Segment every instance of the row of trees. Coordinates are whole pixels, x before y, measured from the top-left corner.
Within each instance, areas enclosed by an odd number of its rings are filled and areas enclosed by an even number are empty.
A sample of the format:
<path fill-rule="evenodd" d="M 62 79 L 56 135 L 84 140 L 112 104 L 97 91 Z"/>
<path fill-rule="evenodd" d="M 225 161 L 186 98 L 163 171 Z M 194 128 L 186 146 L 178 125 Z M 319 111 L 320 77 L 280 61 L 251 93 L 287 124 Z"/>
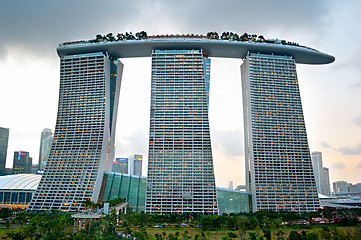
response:
<path fill-rule="evenodd" d="M 144 31 L 140 31 L 142 32 L 137 32 L 134 36 L 132 32 L 120 33 L 119 33 L 114 36 L 113 33 L 109 33 L 105 35 L 97 34 L 95 39 L 93 40 L 88 41 L 90 42 L 115 41 L 132 40 L 136 40 L 147 39 L 147 33 Z"/>
<path fill-rule="evenodd" d="M 9 233 L 4 239 L 49 239 L 81 239 L 85 240 L 90 239 L 128 239 L 147 240 L 151 239 L 160 240 L 203 240 L 215 238 L 211 230 L 216 231 L 217 236 L 219 231 L 227 230 L 226 234 L 222 233 L 222 240 L 247 239 L 277 239 L 300 240 L 327 239 L 361 239 L 361 229 L 357 227 L 344 230 L 340 230 L 340 228 L 325 226 L 319 231 L 290 231 L 278 224 L 281 221 L 298 219 L 302 216 L 292 213 L 285 213 L 281 214 L 268 211 L 263 211 L 253 214 L 210 215 L 202 214 L 183 214 L 153 215 L 141 213 L 131 213 L 121 216 L 122 220 L 122 224 L 118 227 L 117 218 L 114 212 L 97 221 L 89 222 L 82 231 L 75 232 L 73 226 L 73 219 L 70 213 L 56 211 L 46 212 L 25 212 L 14 214 L 16 222 L 21 226 L 17 232 Z M 190 226 L 198 227 L 196 231 L 192 235 L 188 232 L 189 228 L 179 232 L 169 231 L 157 232 L 151 237 L 147 232 L 146 225 L 160 223 L 175 224 L 186 223 Z M 360 215 L 360 210 L 345 210 L 342 212 L 331 212 L 335 217 L 343 214 L 350 217 Z M 119 232 L 116 231 L 115 227 L 119 228 Z M 330 214 L 328 212 L 320 214 Z M 302 217 L 312 217 L 306 215 Z"/>
<path fill-rule="evenodd" d="M 189 34 L 185 35 L 164 35 L 148 36 L 145 31 L 140 31 L 134 35 L 132 32 L 118 33 L 114 36 L 112 32 L 105 35 L 97 34 L 95 39 L 87 41 L 82 41 L 68 42 L 63 44 L 65 45 L 79 43 L 89 42 L 93 43 L 102 42 L 122 41 L 129 40 L 139 40 L 151 38 L 176 38 L 180 37 L 187 38 L 203 38 L 236 41 L 263 42 L 270 43 L 299 46 L 299 44 L 294 42 L 289 42 L 285 40 L 271 39 L 265 39 L 262 35 L 252 34 L 245 33 L 241 35 L 231 32 L 224 32 L 220 35 L 216 32 L 208 32 L 206 36 L 200 35 Z"/>
<path fill-rule="evenodd" d="M 299 222 L 301 219 L 310 221 L 313 217 L 326 218 L 335 221 L 335 224 L 339 226 L 354 226 L 358 224 L 358 219 L 361 215 L 361 209 L 355 209 L 331 210 L 327 209 L 317 212 L 300 214 L 292 212 L 285 212 L 261 211 L 254 213 L 244 213 L 225 215 L 212 215 L 191 213 L 179 214 L 161 214 L 163 215 L 152 214 L 136 213 L 125 215 L 124 222 L 132 227 L 137 226 L 147 226 L 151 227 L 157 225 L 161 225 L 170 224 L 176 226 L 186 223 L 190 226 L 200 227 L 204 230 L 214 230 L 218 231 L 220 229 L 237 230 L 242 229 L 249 230 L 253 230 L 259 227 L 263 228 L 264 227 L 275 229 L 281 227 L 283 223 Z"/>
<path fill-rule="evenodd" d="M 104 207 L 104 203 L 95 203 L 88 199 L 82 202 L 83 207 L 86 209 L 90 209 L 94 210 L 103 208 Z M 117 198 L 110 200 L 105 202 L 105 203 L 109 203 L 110 207 L 112 207 L 126 202 L 126 199 L 124 198 Z"/>
<path fill-rule="evenodd" d="M 121 238 L 115 230 L 116 222 L 116 217 L 114 213 L 106 216 L 98 221 L 89 222 L 82 231 L 77 231 L 74 228 L 74 221 L 72 217 L 72 213 L 56 211 L 52 211 L 48 212 L 23 212 L 15 214 L 15 220 L 19 225 L 18 231 L 7 233 L 3 239 L 11 239 L 15 240 L 30 239 L 45 239 L 54 240 L 71 239 L 80 240 L 103 239 L 119 239 Z"/>

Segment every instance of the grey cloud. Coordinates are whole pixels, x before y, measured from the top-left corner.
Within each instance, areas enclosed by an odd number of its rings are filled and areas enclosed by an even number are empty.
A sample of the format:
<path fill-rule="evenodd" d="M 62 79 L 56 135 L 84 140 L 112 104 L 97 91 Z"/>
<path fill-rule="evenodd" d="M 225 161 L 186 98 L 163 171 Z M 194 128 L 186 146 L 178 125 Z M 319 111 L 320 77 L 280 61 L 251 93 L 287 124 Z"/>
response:
<path fill-rule="evenodd" d="M 353 119 L 353 122 L 358 125 L 361 126 L 361 113 L 359 116 Z M 361 82 L 360 84 L 360 91 L 361 89 Z"/>
<path fill-rule="evenodd" d="M 38 54 L 45 54 L 54 53 L 55 47 L 61 42 L 67 41 L 93 38 L 98 33 L 105 33 L 109 31 L 126 30 L 127 26 L 124 22 L 130 22 L 137 16 L 137 0 L 128 3 L 124 1 L 87 1 L 83 0 L 75 1 L 68 0 L 60 1 L 52 1 L 40 0 L 32 1 L 20 0 L 18 1 L 2 1 L 0 8 L 0 36 L 2 40 L 0 44 L 0 54 L 4 55 L 12 48 L 24 47 L 30 52 Z"/>
<path fill-rule="evenodd" d="M 356 168 L 359 168 L 360 170 L 361 166 L 361 161 L 357 166 L 356 164 Z"/>
<path fill-rule="evenodd" d="M 336 163 L 332 165 L 331 164 L 331 168 L 336 169 L 344 169 L 345 167 L 345 165 L 343 163 L 339 162 L 337 163 Z"/>
<path fill-rule="evenodd" d="M 214 144 L 215 151 L 219 151 L 222 155 L 227 156 L 241 156 L 244 154 L 243 151 L 244 146 L 243 141 L 243 135 L 242 131 L 238 130 L 227 131 L 223 131 L 217 130 L 219 131 L 214 131 L 214 132 L 212 140 Z"/>
<path fill-rule="evenodd" d="M 342 147 L 337 149 L 337 151 L 342 153 L 344 155 L 357 155 L 361 154 L 361 143 L 360 143 L 355 147 Z"/>
<path fill-rule="evenodd" d="M 331 146 L 325 141 L 321 141 L 320 143 L 322 147 L 329 148 L 331 148 Z"/>
<path fill-rule="evenodd" d="M 224 31 L 235 31 L 241 33 L 245 31 L 262 34 L 262 31 L 268 31 L 271 29 L 279 29 L 283 32 L 297 32 L 301 30 L 306 34 L 311 32 L 316 33 L 320 32 L 325 23 L 323 15 L 327 13 L 328 9 L 327 1 L 314 1 L 308 0 L 300 2 L 283 0 L 277 1 L 269 1 L 265 0 L 255 1 L 247 1 L 231 0 L 224 2 L 216 0 L 190 1 L 177 1 L 159 0 L 150 2 L 149 4 L 157 3 L 162 6 L 163 11 L 173 15 L 182 24 L 194 31 L 209 31 L 213 30 Z M 318 26 L 316 30 L 314 26 Z"/>
<path fill-rule="evenodd" d="M 139 128 L 134 132 L 128 136 L 124 137 L 125 136 L 117 138 L 116 143 L 116 155 L 117 157 L 121 156 L 125 156 L 138 153 L 138 154 L 142 154 L 143 156 L 147 156 L 148 150 L 148 143 L 149 133 L 147 130 Z"/>
<path fill-rule="evenodd" d="M 0 8 L 0 56 L 4 57 L 11 49 L 19 47 L 24 48 L 28 51 L 40 55 L 55 54 L 54 50 L 59 42 L 92 38 L 98 33 L 137 31 L 144 30 L 154 34 L 164 33 L 164 29 L 181 33 L 205 33 L 209 31 L 232 31 L 240 33 L 246 32 L 261 34 L 275 28 L 282 32 L 299 32 L 319 34 L 324 24 L 323 15 L 327 13 L 327 1 L 315 1 L 307 0 L 300 2 L 282 0 L 275 2 L 265 0 L 257 1 L 246 1 L 230 0 L 225 3 L 217 0 L 202 0 L 198 1 L 188 0 L 183 1 L 165 0 L 146 1 L 142 0 L 124 1 L 88 1 L 84 0 L 74 1 L 69 0 L 55 1 L 38 0 L 34 1 L 20 0 L 16 1 L 2 1 Z"/>

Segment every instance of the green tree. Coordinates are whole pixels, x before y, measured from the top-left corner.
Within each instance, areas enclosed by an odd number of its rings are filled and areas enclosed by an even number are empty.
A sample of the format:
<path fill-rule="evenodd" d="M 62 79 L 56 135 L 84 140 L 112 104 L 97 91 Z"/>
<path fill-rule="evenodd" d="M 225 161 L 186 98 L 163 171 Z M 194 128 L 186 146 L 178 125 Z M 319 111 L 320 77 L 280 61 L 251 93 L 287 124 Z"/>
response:
<path fill-rule="evenodd" d="M 319 238 L 319 233 L 315 231 L 309 233 L 303 238 L 306 240 L 318 240 Z M 361 239 L 361 238 L 352 238 L 355 239 Z"/>
<path fill-rule="evenodd" d="M 23 233 L 19 232 L 14 232 L 16 233 L 6 233 L 6 236 L 2 238 L 5 239 L 18 240 L 22 240 L 26 238 Z"/>
<path fill-rule="evenodd" d="M 330 228 L 326 226 L 325 226 L 323 227 L 322 228 L 322 229 L 320 233 L 322 238 L 326 240 L 330 240 L 332 235 L 331 232 Z"/>
<path fill-rule="evenodd" d="M 185 240 L 190 240 L 191 238 L 190 234 L 189 236 L 189 231 L 187 230 L 185 230 L 182 235 L 182 239 Z"/>
<path fill-rule="evenodd" d="M 292 230 L 289 235 L 287 239 L 290 240 L 301 240 L 303 239 L 301 234 L 294 230 Z"/>
<path fill-rule="evenodd" d="M 257 240 L 257 236 L 255 232 L 250 232 L 249 235 L 251 240 Z"/>
<path fill-rule="evenodd" d="M 280 227 L 278 230 L 277 228 L 276 235 L 276 239 L 281 240 L 285 239 L 284 238 L 285 233 Z"/>
<path fill-rule="evenodd" d="M 236 239 L 238 236 L 233 232 L 228 232 L 227 236 L 228 234 L 228 238 L 232 239 Z"/>
<path fill-rule="evenodd" d="M 271 240 L 271 230 L 269 229 L 263 229 L 263 233 L 265 238 L 267 239 L 265 240 Z"/>

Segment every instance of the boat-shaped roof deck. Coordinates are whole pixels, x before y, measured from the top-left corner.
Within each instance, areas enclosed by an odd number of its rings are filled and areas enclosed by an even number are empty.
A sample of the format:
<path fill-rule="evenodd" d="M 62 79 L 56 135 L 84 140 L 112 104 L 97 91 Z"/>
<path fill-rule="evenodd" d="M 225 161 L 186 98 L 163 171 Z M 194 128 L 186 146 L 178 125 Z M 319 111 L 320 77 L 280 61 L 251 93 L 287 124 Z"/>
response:
<path fill-rule="evenodd" d="M 113 59 L 136 57 L 150 57 L 153 50 L 175 50 L 179 49 L 194 50 L 201 50 L 210 57 L 233 58 L 238 58 L 242 59 L 246 57 L 248 53 L 252 53 L 271 54 L 285 56 L 292 56 L 296 63 L 309 64 L 326 64 L 331 63 L 336 59 L 332 56 L 314 49 L 303 46 L 291 45 L 276 43 L 241 41 L 236 41 L 216 39 L 200 38 L 153 38 L 134 40 L 125 40 L 101 42 L 88 42 L 90 41 L 60 44 L 57 50 L 59 57 L 63 57 L 69 55 L 73 55 L 98 52 L 108 53 Z"/>

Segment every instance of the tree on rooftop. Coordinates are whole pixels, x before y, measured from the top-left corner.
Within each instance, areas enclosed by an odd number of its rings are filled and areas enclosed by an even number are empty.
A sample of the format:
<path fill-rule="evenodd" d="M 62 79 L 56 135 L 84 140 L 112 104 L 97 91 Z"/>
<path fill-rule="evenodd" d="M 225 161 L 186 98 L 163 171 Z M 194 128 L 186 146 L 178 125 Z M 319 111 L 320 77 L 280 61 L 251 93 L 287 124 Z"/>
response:
<path fill-rule="evenodd" d="M 121 40 L 125 39 L 125 37 L 123 33 L 118 33 L 117 36 L 117 40 Z"/>
<path fill-rule="evenodd" d="M 252 34 L 251 37 L 250 41 L 251 40 L 252 41 L 256 41 L 257 35 L 256 34 Z"/>
<path fill-rule="evenodd" d="M 245 33 L 240 37 L 241 41 L 248 41 L 249 39 L 249 35 L 246 33 Z"/>
<path fill-rule="evenodd" d="M 147 33 L 144 31 L 140 31 L 142 32 L 138 32 L 134 35 L 136 36 L 138 40 L 141 39 L 146 39 L 147 37 Z"/>
<path fill-rule="evenodd" d="M 224 40 L 228 40 L 229 38 L 230 33 L 228 32 L 223 32 L 221 36 L 221 39 Z"/>
<path fill-rule="evenodd" d="M 110 41 L 115 41 L 115 38 L 112 33 L 108 33 L 106 36 L 107 40 Z"/>
<path fill-rule="evenodd" d="M 99 34 L 96 35 L 96 40 L 99 42 L 103 40 L 103 36 Z"/>
<path fill-rule="evenodd" d="M 128 33 L 127 31 L 125 34 L 126 40 L 132 40 L 137 39 L 133 36 L 132 32 Z"/>
<path fill-rule="evenodd" d="M 219 39 L 219 36 L 217 32 L 208 32 L 207 35 L 208 38 L 213 39 Z"/>
<path fill-rule="evenodd" d="M 240 38 L 238 34 L 236 32 L 233 36 L 233 40 L 236 41 L 240 41 Z"/>

